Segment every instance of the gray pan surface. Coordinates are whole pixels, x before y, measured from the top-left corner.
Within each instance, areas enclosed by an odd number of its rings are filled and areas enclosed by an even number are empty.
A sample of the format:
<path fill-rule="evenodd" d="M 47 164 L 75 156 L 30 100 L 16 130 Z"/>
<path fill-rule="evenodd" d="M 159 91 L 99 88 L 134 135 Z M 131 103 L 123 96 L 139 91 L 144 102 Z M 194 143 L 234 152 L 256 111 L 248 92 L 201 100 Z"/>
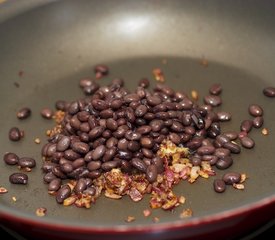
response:
<path fill-rule="evenodd" d="M 121 200 L 111 200 L 102 196 L 89 210 L 72 207 L 65 207 L 56 203 L 55 199 L 47 193 L 47 185 L 43 183 L 41 168 L 41 147 L 46 141 L 45 131 L 53 126 L 53 122 L 41 118 L 40 111 L 44 106 L 54 108 L 55 101 L 60 99 L 71 100 L 84 96 L 78 86 L 79 79 L 94 76 L 93 66 L 98 63 L 107 64 L 110 68 L 110 76 L 98 81 L 103 85 L 109 83 L 113 77 L 123 77 L 128 87 L 133 90 L 141 77 L 148 77 L 153 84 L 152 68 L 161 67 L 165 75 L 166 84 L 174 88 L 183 90 L 188 93 L 195 89 L 199 92 L 200 102 L 212 83 L 221 83 L 223 88 L 221 109 L 232 113 L 232 121 L 223 124 L 223 130 L 239 130 L 241 120 L 249 118 L 248 105 L 255 102 L 264 108 L 264 125 L 271 133 L 264 137 L 259 129 L 254 129 L 250 134 L 257 144 L 253 150 L 242 149 L 241 155 L 234 155 L 234 164 L 230 169 L 223 171 L 217 169 L 217 178 L 227 171 L 245 172 L 249 177 L 245 184 L 245 190 L 241 191 L 230 188 L 223 194 L 216 194 L 212 188 L 213 177 L 207 180 L 201 179 L 193 184 L 183 182 L 175 188 L 176 193 L 186 196 L 187 203 L 171 212 L 155 210 L 152 215 L 160 218 L 160 224 L 189 220 L 179 220 L 179 213 L 186 207 L 192 208 L 195 219 L 245 206 L 275 196 L 275 147 L 275 104 L 274 99 L 265 97 L 261 92 L 264 87 L 274 85 L 275 29 L 274 2 L 270 1 L 203 1 L 69 1 L 56 1 L 46 4 L 41 1 L 34 3 L 40 7 L 32 7 L 31 2 L 26 1 L 19 10 L 12 12 L 13 1 L 4 3 L 0 8 L 3 12 L 0 27 L 0 153 L 1 159 L 6 151 L 14 152 L 21 156 L 29 156 L 36 159 L 37 167 L 29 174 L 29 184 L 25 186 L 10 185 L 8 178 L 10 174 L 17 171 L 16 167 L 7 165 L 0 161 L 0 185 L 6 187 L 10 192 L 0 195 L 0 211 L 8 212 L 17 216 L 58 224 L 100 227 L 137 226 L 141 227 L 152 224 L 152 218 L 145 218 L 142 212 L 148 205 L 148 197 L 135 204 L 126 197 Z M 11 142 L 8 138 L 8 131 L 12 126 L 17 126 L 25 131 L 25 137 L 19 142 Z M 32 116 L 28 119 L 19 121 L 16 117 L 16 110 L 28 105 L 32 110 Z M 47 216 L 42 219 L 35 216 L 35 210 L 39 207 L 47 207 Z M 126 224 L 124 220 L 129 215 L 135 215 L 136 221 Z M 201 59 L 207 59 L 208 64 L 207 68 L 201 64 Z M 37 136 L 43 141 L 40 145 L 33 142 Z M 11 201 L 14 195 L 18 201 Z M 163 59 L 168 63 L 163 65 Z"/>

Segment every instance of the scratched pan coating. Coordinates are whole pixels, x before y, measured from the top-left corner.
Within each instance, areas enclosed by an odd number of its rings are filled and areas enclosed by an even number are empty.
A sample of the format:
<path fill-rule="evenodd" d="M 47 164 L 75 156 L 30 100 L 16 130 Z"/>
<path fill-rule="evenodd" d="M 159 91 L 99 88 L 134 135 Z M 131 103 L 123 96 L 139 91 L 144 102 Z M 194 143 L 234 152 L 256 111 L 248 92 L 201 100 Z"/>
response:
<path fill-rule="evenodd" d="M 225 1 L 195 1 L 115 1 L 26 1 L 13 10 L 15 4 L 8 1 L 0 6 L 3 11 L 0 27 L 0 107 L 1 111 L 0 126 L 0 154 L 1 158 L 7 151 L 35 158 L 38 166 L 29 174 L 29 184 L 25 186 L 11 185 L 8 180 L 10 174 L 19 170 L 14 166 L 8 166 L 0 161 L 0 185 L 7 188 L 9 193 L 0 195 L 0 213 L 2 224 L 28 235 L 58 236 L 59 239 L 87 239 L 92 236 L 111 238 L 144 237 L 150 239 L 184 238 L 201 236 L 238 226 L 248 219 L 251 213 L 258 214 L 256 219 L 249 224 L 253 227 L 274 215 L 275 189 L 275 165 L 273 144 L 275 140 L 275 99 L 265 97 L 262 93 L 263 87 L 275 85 L 273 60 L 275 55 L 274 43 L 275 33 L 271 2 L 267 1 L 261 5 L 255 2 L 247 7 L 245 2 L 233 4 Z M 53 122 L 43 119 L 40 115 L 40 110 L 45 107 L 54 108 L 55 101 L 62 99 L 70 101 L 84 96 L 77 84 L 80 78 L 94 77 L 93 66 L 99 62 L 109 65 L 110 73 L 106 78 L 99 80 L 101 85 L 107 84 L 115 77 L 123 77 L 128 88 L 134 90 L 140 77 L 148 77 L 155 84 L 151 69 L 158 67 L 163 70 L 167 86 L 190 93 L 193 89 L 199 93 L 199 103 L 207 93 L 211 84 L 220 83 L 223 88 L 222 96 L 223 104 L 218 108 L 232 113 L 232 121 L 222 124 L 222 130 L 234 130 L 238 131 L 242 120 L 252 118 L 248 112 L 248 105 L 255 102 L 264 108 L 264 125 L 271 133 L 267 136 L 263 136 L 260 129 L 253 129 L 249 135 L 255 140 L 256 146 L 252 150 L 242 149 L 241 155 L 234 155 L 234 165 L 227 170 L 217 170 L 217 176 L 198 180 L 194 185 L 184 181 L 175 187 L 175 192 L 186 197 L 186 203 L 172 211 L 154 210 L 151 216 L 146 219 L 143 215 L 143 210 L 149 207 L 149 195 L 140 202 L 134 203 L 127 196 L 120 200 L 112 200 L 101 196 L 90 209 L 82 209 L 74 207 L 65 207 L 56 203 L 55 198 L 47 193 L 47 185 L 43 183 L 41 149 L 46 140 L 45 131 L 53 126 Z M 214 193 L 212 184 L 214 179 L 231 170 L 246 173 L 248 177 L 243 191 L 230 188 L 223 194 Z M 8 130 L 15 125 L 25 131 L 25 136 L 20 142 L 11 142 L 8 138 Z M 16 111 L 26 105 L 33 110 L 30 118 L 23 120 L 16 119 Z M 191 208 L 194 213 L 192 218 L 180 219 L 179 215 L 184 208 Z M 39 207 L 47 207 L 47 215 L 43 218 L 38 218 L 34 211 Z M 134 216 L 136 220 L 130 223 L 125 222 L 126 216 Z M 38 136 L 41 140 L 41 145 L 33 142 Z M 22 223 L 26 226 L 35 226 L 34 229 L 20 227 Z M 151 220 L 155 217 L 161 219 L 157 224 Z M 202 64 L 202 59 L 208 60 L 208 66 Z M 17 201 L 13 202 L 12 197 L 16 197 Z M 224 224 L 215 225 L 217 221 Z"/>

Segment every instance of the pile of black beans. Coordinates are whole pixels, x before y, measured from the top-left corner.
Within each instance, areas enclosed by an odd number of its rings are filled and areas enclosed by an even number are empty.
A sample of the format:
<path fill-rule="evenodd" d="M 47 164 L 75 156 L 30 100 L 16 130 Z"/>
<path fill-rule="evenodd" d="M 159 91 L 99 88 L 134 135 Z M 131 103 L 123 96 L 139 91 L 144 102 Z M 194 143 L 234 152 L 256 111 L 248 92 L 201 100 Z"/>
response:
<path fill-rule="evenodd" d="M 135 91 L 128 91 L 124 86 L 124 80 L 116 78 L 108 86 L 100 86 L 97 81 L 86 79 L 80 80 L 80 86 L 86 96 L 70 103 L 60 100 L 56 102 L 56 109 L 66 112 L 61 125 L 61 132 L 50 137 L 42 149 L 42 155 L 46 160 L 43 165 L 44 181 L 48 183 L 55 179 L 75 179 L 79 181 L 84 178 L 94 179 L 99 177 L 102 173 L 118 168 L 127 173 L 144 172 L 149 182 L 155 182 L 158 173 L 164 172 L 163 161 L 157 154 L 161 144 L 166 138 L 177 145 L 189 148 L 191 161 L 194 166 L 199 166 L 202 161 L 209 161 L 211 165 L 223 170 L 229 168 L 233 163 L 232 154 L 237 154 L 241 152 L 241 147 L 234 140 L 241 138 L 243 147 L 250 148 L 254 146 L 253 140 L 246 134 L 253 126 L 253 120 L 242 123 L 240 131 L 236 132 L 222 132 L 221 127 L 222 122 L 231 120 L 231 114 L 224 111 L 215 111 L 215 107 L 220 106 L 222 102 L 221 94 L 222 90 L 221 84 L 213 84 L 209 90 L 209 94 L 203 98 L 204 103 L 200 105 L 182 91 L 175 90 L 165 84 L 159 83 L 150 91 L 148 87 L 150 83 L 147 79 L 141 79 Z M 262 115 L 258 113 L 258 106 L 252 106 L 250 111 L 258 118 Z M 51 186 L 51 190 L 58 189 L 61 183 L 55 180 L 59 186 Z M 261 123 L 256 122 L 256 128 Z"/>

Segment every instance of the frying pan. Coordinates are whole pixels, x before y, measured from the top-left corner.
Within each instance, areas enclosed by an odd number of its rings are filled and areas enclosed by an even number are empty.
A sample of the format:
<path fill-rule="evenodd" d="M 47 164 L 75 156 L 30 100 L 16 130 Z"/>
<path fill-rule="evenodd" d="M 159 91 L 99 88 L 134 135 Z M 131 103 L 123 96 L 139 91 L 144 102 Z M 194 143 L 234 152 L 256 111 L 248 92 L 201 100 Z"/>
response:
<path fill-rule="evenodd" d="M 104 239 L 192 239 L 220 237 L 232 239 L 274 218 L 275 210 L 275 151 L 273 145 L 275 141 L 275 101 L 262 95 L 262 88 L 274 85 L 275 29 L 274 1 L 183 1 L 179 0 L 167 1 L 135 1 L 131 0 L 101 1 L 94 0 L 64 1 L 11 1 L 2 1 L 0 17 L 0 92 L 1 117 L 0 122 L 1 157 L 8 151 L 35 158 L 38 166 L 29 174 L 29 184 L 23 186 L 11 185 L 8 179 L 10 174 L 17 171 L 16 167 L 0 163 L 0 185 L 6 187 L 9 192 L 0 196 L 0 216 L 1 224 L 28 237 L 32 236 L 41 239 L 90 239 L 94 237 Z M 242 149 L 242 154 L 234 156 L 234 163 L 230 170 L 247 173 L 248 177 L 243 191 L 230 188 L 223 194 L 215 193 L 212 188 L 213 179 L 221 176 L 225 171 L 217 171 L 217 175 L 207 180 L 201 179 L 192 185 L 184 181 L 175 188 L 175 192 L 186 197 L 186 204 L 172 211 L 154 210 L 151 217 L 145 218 L 142 212 L 148 205 L 148 196 L 140 202 L 134 203 L 126 197 L 121 200 L 112 200 L 101 196 L 90 209 L 81 209 L 74 207 L 65 207 L 56 203 L 53 197 L 47 193 L 47 186 L 43 182 L 41 168 L 41 147 L 46 141 L 45 131 L 53 126 L 53 122 L 41 118 L 40 111 L 44 106 L 54 108 L 55 101 L 62 99 L 69 101 L 84 96 L 78 86 L 79 79 L 86 77 L 94 77 L 93 66 L 99 63 L 107 64 L 110 68 L 110 75 L 99 82 L 103 85 L 109 83 L 112 78 L 119 77 L 124 78 L 128 88 L 133 89 L 141 77 L 148 77 L 153 83 L 152 68 L 160 67 L 165 74 L 166 84 L 189 93 L 194 89 L 199 92 L 200 101 L 212 83 L 221 83 L 223 88 L 223 104 L 221 108 L 232 113 L 232 121 L 223 125 L 223 130 L 239 130 L 240 122 L 249 117 L 247 110 L 250 103 L 257 103 L 264 108 L 264 127 L 268 128 L 270 134 L 264 137 L 258 129 L 248 134 L 257 142 L 253 150 Z M 8 141 L 8 130 L 14 125 L 25 131 L 25 137 L 19 142 Z M 16 111 L 25 105 L 32 109 L 32 116 L 20 122 L 16 117 Z M 190 218 L 180 219 L 179 215 L 183 208 L 191 208 L 195 214 Z M 47 207 L 46 217 L 36 217 L 35 210 L 39 207 Z M 124 222 L 128 215 L 135 216 L 136 220 L 130 223 Z M 42 140 L 40 145 L 33 142 L 37 136 Z M 152 217 L 158 217 L 160 222 L 153 222 Z M 202 59 L 209 64 L 201 64 Z"/>

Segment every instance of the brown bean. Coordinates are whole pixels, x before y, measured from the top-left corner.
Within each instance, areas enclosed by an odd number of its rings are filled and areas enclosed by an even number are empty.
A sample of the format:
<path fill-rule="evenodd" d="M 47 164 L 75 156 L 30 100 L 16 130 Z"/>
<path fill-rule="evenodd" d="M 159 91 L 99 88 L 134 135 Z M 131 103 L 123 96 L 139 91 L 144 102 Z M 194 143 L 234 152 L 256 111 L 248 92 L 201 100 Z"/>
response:
<path fill-rule="evenodd" d="M 224 181 L 221 179 L 215 179 L 213 183 L 213 185 L 215 192 L 220 193 L 224 192 L 226 190 L 226 186 Z"/>
<path fill-rule="evenodd" d="M 251 104 L 249 107 L 248 112 L 249 110 L 250 115 L 255 116 L 253 117 L 258 117 L 263 115 L 263 111 L 262 107 L 256 104 Z"/>
<path fill-rule="evenodd" d="M 24 119 L 28 118 L 31 114 L 31 109 L 27 107 L 23 107 L 25 108 L 20 108 L 22 109 L 18 110 L 17 114 L 16 114 L 18 119 Z"/>
<path fill-rule="evenodd" d="M 146 177 L 149 182 L 152 183 L 156 181 L 158 172 L 157 170 L 157 166 L 153 164 L 151 165 L 149 165 L 146 170 Z"/>
<path fill-rule="evenodd" d="M 21 157 L 20 159 L 19 157 L 18 164 L 19 166 L 23 168 L 27 168 L 26 167 L 30 168 L 34 168 L 36 165 L 36 163 L 35 159 L 28 157 Z"/>
<path fill-rule="evenodd" d="M 252 120 L 245 120 L 243 121 L 242 122 L 240 128 L 241 131 L 247 132 L 247 133 L 251 131 L 253 124 Z"/>
<path fill-rule="evenodd" d="M 254 118 L 253 121 L 253 127 L 258 128 L 262 127 L 262 126 L 264 122 L 264 118 L 262 116 L 258 116 Z"/>
<path fill-rule="evenodd" d="M 217 164 L 216 162 L 216 167 L 219 169 L 223 170 L 228 168 L 233 164 L 233 160 L 231 156 L 225 156 L 225 157 L 218 159 Z"/>
<path fill-rule="evenodd" d="M 103 145 L 101 145 L 97 147 L 93 152 L 92 156 L 93 160 L 97 160 L 101 158 L 103 158 L 101 157 L 105 154 L 106 150 L 106 147 Z"/>
<path fill-rule="evenodd" d="M 263 94 L 268 97 L 275 97 L 275 87 L 269 86 L 270 87 L 265 87 L 263 90 Z"/>
<path fill-rule="evenodd" d="M 243 147 L 250 149 L 254 147 L 255 143 L 253 139 L 247 136 L 243 137 L 240 139 L 240 140 Z"/>
<path fill-rule="evenodd" d="M 69 186 L 67 185 L 65 185 L 61 187 L 58 191 L 56 195 L 56 199 L 57 203 L 61 204 L 62 203 L 63 203 L 65 199 L 69 197 L 71 194 L 71 190 Z"/>
<path fill-rule="evenodd" d="M 15 184 L 24 184 L 24 185 L 28 183 L 28 176 L 24 173 L 14 173 L 10 175 L 9 178 L 10 183 Z"/>
<path fill-rule="evenodd" d="M 60 189 L 62 182 L 62 180 L 58 178 L 53 179 L 49 184 L 48 187 L 48 191 L 58 191 Z"/>
<path fill-rule="evenodd" d="M 9 130 L 9 134 L 8 135 L 10 140 L 13 141 L 19 141 L 22 137 L 21 130 L 20 132 L 19 128 L 15 127 L 13 127 Z"/>
<path fill-rule="evenodd" d="M 6 152 L 3 158 L 4 162 L 9 165 L 14 165 L 18 164 L 19 158 L 15 153 L 8 152 L 7 154 Z"/>
<path fill-rule="evenodd" d="M 235 183 L 239 183 L 241 179 L 241 174 L 236 172 L 227 172 L 229 173 L 224 174 L 222 178 L 225 183 L 229 185 L 231 185 Z"/>

